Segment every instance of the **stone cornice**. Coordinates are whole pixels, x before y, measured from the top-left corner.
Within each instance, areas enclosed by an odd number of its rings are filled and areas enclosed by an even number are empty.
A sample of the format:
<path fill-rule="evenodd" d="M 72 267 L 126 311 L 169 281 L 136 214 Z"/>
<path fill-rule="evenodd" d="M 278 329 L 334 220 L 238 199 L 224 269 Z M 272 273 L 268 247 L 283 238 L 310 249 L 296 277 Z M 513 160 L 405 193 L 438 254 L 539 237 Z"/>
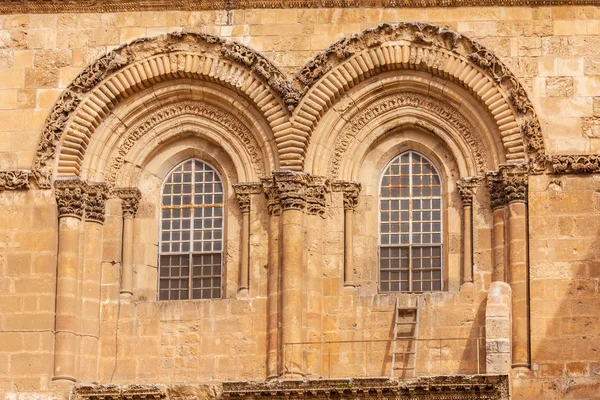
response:
<path fill-rule="evenodd" d="M 458 375 L 452 376 L 424 377 L 410 380 L 399 380 L 383 378 L 327 379 L 311 380 L 287 380 L 263 382 L 223 382 L 223 398 L 245 398 L 250 395 L 257 399 L 266 398 L 333 398 L 337 399 L 344 398 L 394 399 L 398 398 L 451 400 L 474 399 L 508 399 L 508 375 L 479 375 L 473 376 Z"/>
<path fill-rule="evenodd" d="M 87 13 L 174 10 L 188 11 L 213 10 L 280 8 L 365 8 L 379 7 L 390 8 L 410 8 L 488 6 L 539 6 L 562 5 L 597 5 L 597 0 L 210 0 L 204 1 L 182 0 L 174 0 L 170 1 L 160 0 L 60 0 L 53 1 L 40 0 L 0 0 L 0 14 L 15 14 L 19 13 L 30 14 L 53 13 Z"/>

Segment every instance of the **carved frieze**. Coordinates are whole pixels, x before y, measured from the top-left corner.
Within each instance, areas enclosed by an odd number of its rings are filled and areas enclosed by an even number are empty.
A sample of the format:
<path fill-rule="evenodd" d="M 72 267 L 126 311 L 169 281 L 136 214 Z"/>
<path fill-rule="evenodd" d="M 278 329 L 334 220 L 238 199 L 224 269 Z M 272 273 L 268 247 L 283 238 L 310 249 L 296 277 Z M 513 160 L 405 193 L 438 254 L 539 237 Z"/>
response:
<path fill-rule="evenodd" d="M 528 164 L 518 164 L 514 165 L 508 164 L 504 165 L 500 166 L 500 171 L 505 193 L 507 203 L 518 202 L 527 202 L 528 172 Z"/>
<path fill-rule="evenodd" d="M 456 182 L 458 189 L 460 195 L 464 206 L 472 206 L 477 187 L 478 187 L 481 181 L 480 177 L 475 176 L 473 177 L 465 177 L 461 178 Z"/>
<path fill-rule="evenodd" d="M 261 176 L 265 175 L 260 147 L 247 127 L 237 118 L 231 114 L 223 110 L 205 103 L 186 101 L 167 106 L 144 118 L 133 126 L 119 141 L 117 149 L 117 154 L 110 160 L 110 168 L 107 180 L 110 185 L 115 185 L 121 169 L 127 155 L 133 146 L 145 135 L 159 125 L 170 119 L 185 115 L 190 115 L 201 118 L 207 119 L 214 123 L 221 125 L 223 129 L 239 139 L 249 154 L 252 160 L 254 169 L 257 175 Z"/>
<path fill-rule="evenodd" d="M 8 171 L 0 171 L 0 191 L 7 190 L 12 190 L 29 189 L 30 185 L 31 171 L 27 170 L 10 170 Z"/>
<path fill-rule="evenodd" d="M 350 210 L 354 211 L 358 205 L 359 201 L 359 197 L 362 186 L 360 182 L 352 181 L 346 181 L 338 180 L 333 182 L 332 186 L 332 190 L 338 192 L 343 192 L 343 204 L 345 210 Z"/>
<path fill-rule="evenodd" d="M 121 201 L 122 213 L 124 218 L 135 218 L 139 205 L 141 198 L 141 193 L 139 189 L 135 188 L 119 188 L 114 191 L 117 196 Z"/>
<path fill-rule="evenodd" d="M 58 207 L 58 217 L 74 217 L 82 220 L 85 206 L 86 186 L 85 182 L 78 180 L 58 180 L 54 182 L 55 188 L 55 195 Z"/>
<path fill-rule="evenodd" d="M 400 380 L 385 378 L 323 379 L 313 380 L 286 380 L 262 382 L 223 382 L 223 398 L 246 398 L 250 397 L 259 399 L 280 398 L 287 399 L 309 398 L 322 399 L 326 398 L 345 399 L 367 398 L 372 399 L 401 399 L 408 398 L 416 400 L 462 400 L 471 399 L 508 400 L 508 375 L 456 375 L 452 376 L 425 377 L 408 380 Z"/>
<path fill-rule="evenodd" d="M 249 182 L 251 183 L 240 183 L 232 185 L 239 205 L 242 213 L 250 213 L 250 198 L 252 194 L 256 194 L 260 193 L 262 188 L 261 183 Z"/>
<path fill-rule="evenodd" d="M 506 201 L 505 186 L 500 174 L 498 171 L 487 171 L 486 176 L 487 184 L 490 196 L 490 202 L 492 210 L 506 205 Z"/>
<path fill-rule="evenodd" d="M 106 184 L 102 183 L 98 183 L 94 184 L 85 184 L 85 193 L 84 197 L 85 201 L 85 206 L 84 208 L 86 221 L 104 223 L 105 217 L 105 204 L 108 197 L 108 188 Z"/>
<path fill-rule="evenodd" d="M 323 217 L 325 214 L 327 203 L 327 195 L 331 190 L 331 186 L 329 180 L 321 176 L 310 176 L 308 182 L 306 189 L 306 212 L 310 215 L 319 215 Z"/>
<path fill-rule="evenodd" d="M 486 159 L 484 147 L 475 135 L 472 125 L 455 109 L 451 106 L 422 95 L 410 92 L 406 92 L 390 96 L 373 103 L 350 118 L 336 138 L 335 147 L 328 166 L 328 176 L 335 178 L 338 174 L 344 154 L 355 138 L 371 121 L 383 114 L 405 107 L 411 107 L 422 110 L 426 110 L 442 118 L 453 126 L 469 145 L 473 156 L 476 162 L 479 173 L 485 174 Z M 416 124 L 423 128 L 435 132 L 435 128 L 431 127 L 424 121 L 420 121 Z"/>
<path fill-rule="evenodd" d="M 137 12 L 142 11 L 173 11 L 177 10 L 188 11 L 238 9 L 289 8 L 367 8 L 375 7 L 392 8 L 462 7 L 477 6 L 546 6 L 559 4 L 570 5 L 597 5 L 597 0 L 456 0 L 313 0 L 292 1 L 286 0 L 237 0 L 233 1 L 217 0 L 206 0 L 200 1 L 178 0 L 167 1 L 161 0 L 136 0 L 132 1 L 114 0 L 57 0 L 53 1 L 43 0 L 13 0 L 0 2 L 0 14 L 75 13 Z"/>
<path fill-rule="evenodd" d="M 306 188 L 309 181 L 309 175 L 303 172 L 298 172 L 286 170 L 273 171 L 273 179 L 277 188 L 282 211 L 293 210 L 304 210 L 306 206 Z"/>
<path fill-rule="evenodd" d="M 600 173 L 600 155 L 558 155 L 551 158 L 552 168 L 554 173 Z"/>
<path fill-rule="evenodd" d="M 167 395 L 166 387 L 159 385 L 146 384 L 118 385 L 111 384 L 107 385 L 99 385 L 82 384 L 73 386 L 69 398 L 73 400 L 97 400 L 101 399 L 108 400 L 156 400 L 165 399 Z"/>

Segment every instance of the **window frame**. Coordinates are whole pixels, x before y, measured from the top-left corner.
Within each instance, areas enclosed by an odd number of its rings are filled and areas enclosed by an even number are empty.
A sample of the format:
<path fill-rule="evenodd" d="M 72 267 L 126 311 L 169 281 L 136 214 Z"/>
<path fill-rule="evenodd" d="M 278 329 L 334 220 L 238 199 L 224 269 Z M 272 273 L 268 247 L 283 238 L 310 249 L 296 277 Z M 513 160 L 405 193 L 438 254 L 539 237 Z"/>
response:
<path fill-rule="evenodd" d="M 444 198 L 447 197 L 445 191 L 446 180 L 442 171 L 435 162 L 432 161 L 430 157 L 419 151 L 412 148 L 405 148 L 401 152 L 390 158 L 379 172 L 379 180 L 377 188 L 377 241 L 378 245 L 377 250 L 377 257 L 378 263 L 376 283 L 378 294 L 399 294 L 422 293 L 431 293 L 442 292 L 446 290 L 447 255 L 445 249 L 447 240 L 446 229 L 444 221 L 445 219 Z M 382 200 L 384 198 L 381 194 L 383 181 L 386 172 L 394 161 L 406 153 L 411 153 L 410 160 L 409 190 L 410 196 L 405 198 L 409 200 L 409 213 L 411 213 L 409 221 L 409 244 L 398 243 L 398 245 L 382 245 Z M 440 245 L 431 243 L 427 244 L 420 243 L 418 244 L 412 243 L 412 226 L 413 222 L 412 213 L 412 200 L 416 198 L 423 200 L 422 196 L 412 196 L 412 167 L 413 163 L 412 158 L 413 153 L 419 156 L 430 164 L 439 179 L 440 192 L 438 196 L 432 196 L 428 199 L 439 199 L 440 203 L 439 211 L 440 215 L 439 221 L 440 227 Z M 424 291 L 417 291 L 413 290 L 412 266 L 413 262 L 412 257 L 413 251 L 413 247 L 427 247 L 428 244 L 430 247 L 439 246 L 440 269 L 440 289 Z M 381 254 L 382 246 L 390 248 L 408 248 L 408 290 L 403 291 L 400 283 L 398 291 L 383 291 L 381 285 Z M 402 197 L 386 197 L 385 199 L 402 199 Z M 402 257 L 400 251 L 398 257 Z"/>
<path fill-rule="evenodd" d="M 196 157 L 192 157 L 179 162 L 166 173 L 161 184 L 159 198 L 159 209 L 160 207 L 158 222 L 159 226 L 158 233 L 157 270 L 157 280 L 156 301 L 214 300 L 225 299 L 226 277 L 226 264 L 225 260 L 226 248 L 226 237 L 227 215 L 226 209 L 227 197 L 227 186 L 221 172 L 210 163 L 202 159 Z M 165 187 L 168 181 L 176 170 L 186 163 L 197 161 L 211 168 L 219 180 L 222 187 L 221 217 L 222 221 L 221 228 L 221 248 L 220 253 L 216 252 L 193 252 L 193 213 L 190 213 L 190 252 L 184 252 L 162 253 L 163 235 L 163 212 L 164 208 L 163 199 Z M 177 299 L 160 299 L 161 288 L 160 286 L 161 278 L 161 256 L 167 255 L 188 257 L 188 297 Z M 193 276 L 193 260 L 195 255 L 216 255 L 217 253 L 220 258 L 220 276 L 219 297 L 205 297 L 193 298 L 193 278 L 212 278 L 217 276 Z M 197 182 L 192 181 L 189 185 L 193 185 Z M 193 206 L 190 208 L 197 208 Z"/>

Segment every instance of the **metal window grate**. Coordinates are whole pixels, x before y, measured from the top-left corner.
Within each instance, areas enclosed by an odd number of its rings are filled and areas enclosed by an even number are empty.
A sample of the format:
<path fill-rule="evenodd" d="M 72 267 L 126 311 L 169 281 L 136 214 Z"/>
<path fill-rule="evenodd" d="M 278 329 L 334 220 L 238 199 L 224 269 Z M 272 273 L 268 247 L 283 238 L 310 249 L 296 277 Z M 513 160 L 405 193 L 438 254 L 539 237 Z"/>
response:
<path fill-rule="evenodd" d="M 161 229 L 159 248 L 159 300 L 221 298 L 222 274 L 223 230 L 223 187 L 221 179 L 213 168 L 200 160 L 189 160 L 176 167 L 170 174 L 165 182 L 162 193 Z"/>
<path fill-rule="evenodd" d="M 442 290 L 442 252 L 441 181 L 436 169 L 424 156 L 412 151 L 408 151 L 394 158 L 386 168 L 382 177 L 380 189 L 380 291 L 385 292 L 412 291 L 417 292 Z"/>

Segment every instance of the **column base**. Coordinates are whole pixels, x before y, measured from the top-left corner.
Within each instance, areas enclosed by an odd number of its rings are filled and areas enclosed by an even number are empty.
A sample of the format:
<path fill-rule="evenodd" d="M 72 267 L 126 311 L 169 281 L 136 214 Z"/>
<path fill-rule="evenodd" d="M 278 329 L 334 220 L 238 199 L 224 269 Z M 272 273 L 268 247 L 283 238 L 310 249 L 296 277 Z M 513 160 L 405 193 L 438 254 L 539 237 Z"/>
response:
<path fill-rule="evenodd" d="M 72 376 L 66 375 L 56 375 L 51 378 L 52 383 L 57 385 L 66 384 L 70 385 L 74 383 L 76 383 L 76 378 Z"/>
<path fill-rule="evenodd" d="M 345 282 L 344 285 L 345 288 L 357 288 L 359 285 L 357 283 L 353 282 Z"/>
<path fill-rule="evenodd" d="M 131 292 L 121 292 L 119 296 L 121 302 L 125 302 L 128 303 L 133 302 L 133 293 Z"/>
<path fill-rule="evenodd" d="M 248 298 L 249 296 L 249 289 L 244 287 L 240 288 L 239 287 L 237 294 L 236 293 L 236 298 Z"/>

